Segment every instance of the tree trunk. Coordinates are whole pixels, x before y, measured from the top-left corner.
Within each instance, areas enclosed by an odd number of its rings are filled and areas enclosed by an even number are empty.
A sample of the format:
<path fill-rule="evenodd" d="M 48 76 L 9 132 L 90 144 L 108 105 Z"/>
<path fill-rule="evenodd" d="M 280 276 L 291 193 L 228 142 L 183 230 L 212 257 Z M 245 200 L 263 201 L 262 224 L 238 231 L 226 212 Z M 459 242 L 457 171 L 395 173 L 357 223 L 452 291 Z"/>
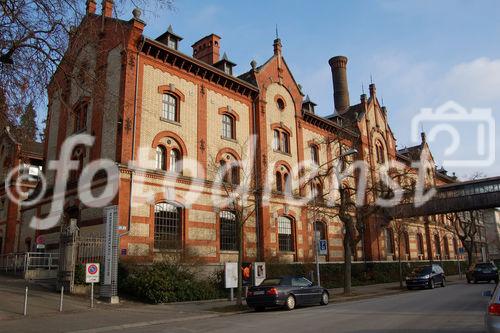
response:
<path fill-rule="evenodd" d="M 352 258 L 351 243 L 349 237 L 349 232 L 346 232 L 344 239 L 344 294 L 346 295 L 350 295 L 352 291 L 351 289 L 352 283 L 352 278 L 351 274 L 352 268 Z"/>

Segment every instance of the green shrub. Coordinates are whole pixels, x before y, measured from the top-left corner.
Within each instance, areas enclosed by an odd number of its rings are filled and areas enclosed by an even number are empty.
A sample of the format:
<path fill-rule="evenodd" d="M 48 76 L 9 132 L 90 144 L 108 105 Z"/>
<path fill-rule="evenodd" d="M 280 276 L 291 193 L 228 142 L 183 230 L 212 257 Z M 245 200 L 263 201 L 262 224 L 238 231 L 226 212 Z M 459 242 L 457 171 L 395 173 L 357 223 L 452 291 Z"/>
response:
<path fill-rule="evenodd" d="M 217 274 L 211 276 L 207 279 L 200 280 L 196 278 L 195 274 L 185 267 L 179 265 L 167 263 L 156 263 L 152 265 L 134 269 L 129 269 L 121 268 L 125 276 L 119 280 L 120 291 L 136 297 L 140 300 L 151 303 L 162 303 L 184 301 L 193 301 L 219 298 L 224 296 L 224 291 L 220 287 L 220 282 Z"/>
<path fill-rule="evenodd" d="M 74 265 L 76 266 L 75 267 L 74 284 L 77 285 L 81 285 L 85 284 L 86 273 L 85 272 L 85 265 L 81 264 L 82 263 L 78 263 Z"/>

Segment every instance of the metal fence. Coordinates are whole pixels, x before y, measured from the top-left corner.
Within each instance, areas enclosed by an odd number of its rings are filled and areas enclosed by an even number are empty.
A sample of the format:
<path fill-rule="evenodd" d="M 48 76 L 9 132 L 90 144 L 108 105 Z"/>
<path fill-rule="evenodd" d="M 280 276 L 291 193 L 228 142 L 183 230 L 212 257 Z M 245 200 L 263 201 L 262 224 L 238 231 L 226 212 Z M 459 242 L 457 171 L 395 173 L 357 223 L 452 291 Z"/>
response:
<path fill-rule="evenodd" d="M 89 236 L 81 237 L 81 236 L 76 239 L 77 247 L 77 262 L 81 264 L 90 263 L 99 263 L 102 261 L 103 251 L 104 237 L 100 236 Z"/>
<path fill-rule="evenodd" d="M 57 270 L 59 265 L 59 255 L 56 253 L 28 252 L 26 253 L 15 253 L 0 255 L 0 270 L 17 274 L 24 274 L 28 271 L 37 269 L 44 270 Z"/>

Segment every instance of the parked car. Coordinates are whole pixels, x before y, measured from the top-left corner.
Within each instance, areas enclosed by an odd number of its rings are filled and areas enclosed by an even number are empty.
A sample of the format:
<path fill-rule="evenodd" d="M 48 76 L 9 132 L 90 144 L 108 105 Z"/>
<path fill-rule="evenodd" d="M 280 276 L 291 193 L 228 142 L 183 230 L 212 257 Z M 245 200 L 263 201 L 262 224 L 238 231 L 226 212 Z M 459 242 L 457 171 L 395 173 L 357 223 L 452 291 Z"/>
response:
<path fill-rule="evenodd" d="M 329 301 L 329 293 L 325 288 L 315 285 L 306 278 L 297 276 L 281 276 L 283 277 L 269 278 L 264 280 L 260 285 L 249 288 L 246 299 L 247 305 L 257 311 L 261 311 L 268 307 L 283 307 L 288 310 L 292 310 L 299 305 L 309 305 L 316 304 L 327 305 Z"/>
<path fill-rule="evenodd" d="M 498 284 L 499 280 L 499 276 L 497 267 L 493 263 L 485 262 L 477 263 L 470 268 L 466 273 L 466 278 L 468 283 L 474 282 L 475 283 L 482 281 L 489 282 L 494 281 Z"/>
<path fill-rule="evenodd" d="M 446 286 L 446 279 L 445 274 L 443 270 L 440 265 L 434 264 L 432 265 L 428 265 L 415 268 L 406 278 L 406 285 L 409 290 L 416 288 L 427 288 L 434 289 L 436 285 Z"/>
<path fill-rule="evenodd" d="M 489 301 L 484 319 L 485 321 L 485 327 L 486 333 L 500 333 L 500 286 L 498 283 L 494 291 L 487 291 L 482 294 L 486 296 L 490 297 L 490 301 Z"/>

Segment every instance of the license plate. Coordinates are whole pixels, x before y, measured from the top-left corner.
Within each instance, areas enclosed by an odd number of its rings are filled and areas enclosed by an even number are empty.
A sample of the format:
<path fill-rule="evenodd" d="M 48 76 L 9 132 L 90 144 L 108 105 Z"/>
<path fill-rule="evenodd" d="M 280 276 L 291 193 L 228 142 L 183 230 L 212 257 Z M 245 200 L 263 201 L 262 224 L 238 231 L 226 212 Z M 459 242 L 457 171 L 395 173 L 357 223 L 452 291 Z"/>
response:
<path fill-rule="evenodd" d="M 263 295 L 264 293 L 264 291 L 256 291 L 252 294 L 257 295 Z"/>
<path fill-rule="evenodd" d="M 486 274 L 490 274 L 491 272 L 491 270 L 484 270 L 483 272 Z"/>

